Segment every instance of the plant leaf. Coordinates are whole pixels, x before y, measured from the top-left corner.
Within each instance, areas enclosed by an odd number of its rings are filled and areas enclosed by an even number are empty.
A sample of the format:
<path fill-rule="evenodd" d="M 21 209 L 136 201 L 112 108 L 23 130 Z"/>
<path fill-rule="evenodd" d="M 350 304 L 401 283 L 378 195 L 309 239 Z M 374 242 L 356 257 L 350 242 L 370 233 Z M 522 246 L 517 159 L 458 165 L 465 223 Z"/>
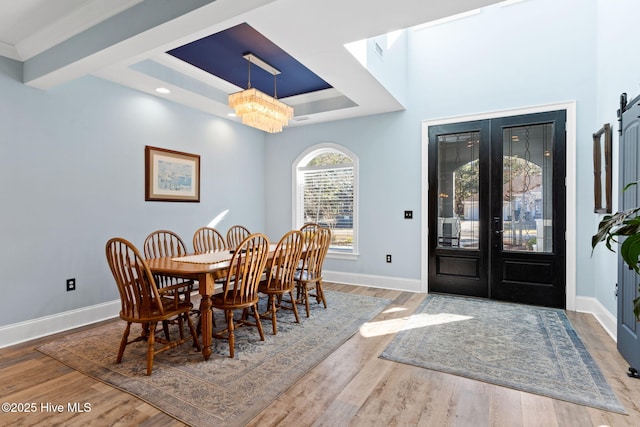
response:
<path fill-rule="evenodd" d="M 620 253 L 624 260 L 626 264 L 632 268 L 638 273 L 640 274 L 640 266 L 639 262 L 640 252 L 640 234 L 634 234 L 634 235 L 627 237 L 624 241 L 621 246 Z"/>

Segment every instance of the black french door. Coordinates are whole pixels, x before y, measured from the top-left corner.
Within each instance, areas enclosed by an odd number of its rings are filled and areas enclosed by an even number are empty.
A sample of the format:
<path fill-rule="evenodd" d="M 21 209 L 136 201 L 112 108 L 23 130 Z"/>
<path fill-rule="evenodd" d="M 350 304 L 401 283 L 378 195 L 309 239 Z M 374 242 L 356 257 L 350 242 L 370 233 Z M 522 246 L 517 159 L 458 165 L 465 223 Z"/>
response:
<path fill-rule="evenodd" d="M 473 296 L 559 308 L 565 308 L 565 111 L 556 111 L 429 127 L 429 283 L 429 291 Z"/>

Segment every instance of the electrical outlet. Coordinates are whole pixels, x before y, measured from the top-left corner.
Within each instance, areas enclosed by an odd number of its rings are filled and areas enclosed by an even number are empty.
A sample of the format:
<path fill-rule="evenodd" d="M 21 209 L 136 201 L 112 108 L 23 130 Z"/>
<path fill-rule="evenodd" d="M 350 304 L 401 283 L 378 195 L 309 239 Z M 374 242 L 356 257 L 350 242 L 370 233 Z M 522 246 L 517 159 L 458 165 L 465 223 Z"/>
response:
<path fill-rule="evenodd" d="M 392 256 L 391 254 L 387 254 L 386 257 L 386 261 L 387 263 L 391 263 L 392 261 Z"/>
<path fill-rule="evenodd" d="M 404 218 L 407 219 L 412 219 L 413 217 L 413 211 L 409 210 L 405 210 L 404 213 Z"/>
<path fill-rule="evenodd" d="M 66 279 L 66 288 L 67 292 L 76 290 L 76 278 Z"/>

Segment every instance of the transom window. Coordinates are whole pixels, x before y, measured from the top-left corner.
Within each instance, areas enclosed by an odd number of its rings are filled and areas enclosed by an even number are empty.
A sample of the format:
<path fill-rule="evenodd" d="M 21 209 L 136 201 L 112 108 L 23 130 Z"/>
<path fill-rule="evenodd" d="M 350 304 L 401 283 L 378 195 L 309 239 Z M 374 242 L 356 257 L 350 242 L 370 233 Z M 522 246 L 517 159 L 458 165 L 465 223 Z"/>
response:
<path fill-rule="evenodd" d="M 300 156 L 294 165 L 294 228 L 299 228 L 306 223 L 313 222 L 332 229 L 332 239 L 329 254 L 336 257 L 353 255 L 357 254 L 357 160 L 355 156 L 343 147 L 333 144 L 325 144 L 311 148 Z"/>

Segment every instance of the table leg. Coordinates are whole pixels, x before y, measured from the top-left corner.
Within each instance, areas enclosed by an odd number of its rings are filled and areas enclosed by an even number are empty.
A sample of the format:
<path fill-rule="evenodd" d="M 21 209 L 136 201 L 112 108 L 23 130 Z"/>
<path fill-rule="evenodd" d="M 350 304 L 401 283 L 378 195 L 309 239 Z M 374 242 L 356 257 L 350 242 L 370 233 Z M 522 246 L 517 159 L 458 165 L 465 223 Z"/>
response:
<path fill-rule="evenodd" d="M 203 295 L 201 299 L 200 308 L 201 319 L 202 337 L 202 342 L 203 346 L 202 353 L 205 359 L 207 361 L 212 353 L 212 316 L 213 314 L 211 308 L 211 295 Z"/>

